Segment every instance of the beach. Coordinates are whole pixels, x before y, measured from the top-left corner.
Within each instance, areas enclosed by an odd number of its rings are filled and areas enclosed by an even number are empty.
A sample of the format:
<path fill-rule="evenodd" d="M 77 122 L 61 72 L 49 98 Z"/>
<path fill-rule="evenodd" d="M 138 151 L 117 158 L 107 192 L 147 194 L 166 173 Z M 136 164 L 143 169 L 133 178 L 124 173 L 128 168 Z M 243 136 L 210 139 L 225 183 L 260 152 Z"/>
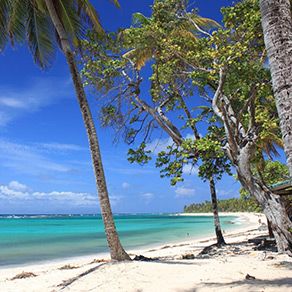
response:
<path fill-rule="evenodd" d="M 117 263 L 109 261 L 109 253 L 95 255 L 26 265 L 15 267 L 1 267 L 0 272 L 0 283 L 1 291 L 103 291 L 107 292 L 118 291 L 132 292 L 137 291 L 251 291 L 291 291 L 292 283 L 292 260 L 288 256 L 270 251 L 254 250 L 255 244 L 247 243 L 248 239 L 267 234 L 266 221 L 262 214 L 246 213 L 230 213 L 245 222 L 244 227 L 225 233 L 225 238 L 228 245 L 219 249 L 215 249 L 204 255 L 200 254 L 203 249 L 216 242 L 214 237 L 195 239 L 158 246 L 128 251 L 132 258 L 136 255 L 141 255 L 155 260 L 149 262 L 143 261 L 137 261 Z M 28 274 L 22 274 L 30 277 L 19 279 L 12 279 L 23 272 Z"/>

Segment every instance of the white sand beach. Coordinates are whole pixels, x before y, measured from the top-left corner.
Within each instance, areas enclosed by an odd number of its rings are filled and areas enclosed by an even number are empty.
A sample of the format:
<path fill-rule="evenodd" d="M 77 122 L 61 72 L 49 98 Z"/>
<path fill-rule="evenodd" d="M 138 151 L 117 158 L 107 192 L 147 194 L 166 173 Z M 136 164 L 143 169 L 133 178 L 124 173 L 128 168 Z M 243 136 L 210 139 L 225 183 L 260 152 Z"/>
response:
<path fill-rule="evenodd" d="M 228 244 L 225 248 L 211 250 L 209 254 L 199 255 L 203 248 L 214 243 L 216 238 L 205 238 L 140 250 L 129 251 L 131 256 L 140 255 L 150 258 L 155 258 L 155 261 L 148 262 L 142 261 L 123 262 L 121 263 L 109 262 L 109 254 L 67 259 L 45 263 L 41 263 L 17 267 L 4 267 L 0 269 L 0 292 L 41 291 L 90 291 L 113 292 L 117 291 L 133 292 L 178 291 L 176 292 L 227 291 L 292 291 L 292 259 L 285 255 L 278 254 L 272 251 L 262 251 L 254 250 L 255 244 L 247 243 L 248 239 L 267 234 L 266 228 L 263 224 L 265 218 L 262 214 L 246 213 L 228 213 L 237 216 L 246 223 L 245 227 L 232 232 L 225 233 L 225 238 Z M 34 274 L 30 277 L 21 279 L 11 279 L 22 272 Z M 190 255 L 191 259 L 182 259 L 184 255 Z"/>

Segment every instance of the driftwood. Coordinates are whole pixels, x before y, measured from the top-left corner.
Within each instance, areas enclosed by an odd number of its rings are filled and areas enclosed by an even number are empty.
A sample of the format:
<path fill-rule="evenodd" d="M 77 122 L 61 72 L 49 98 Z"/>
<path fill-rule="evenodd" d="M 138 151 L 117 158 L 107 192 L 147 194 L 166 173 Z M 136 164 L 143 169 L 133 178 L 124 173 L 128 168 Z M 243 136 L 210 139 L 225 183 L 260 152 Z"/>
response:
<path fill-rule="evenodd" d="M 22 273 L 18 274 L 12 278 L 11 279 L 11 280 L 22 279 L 32 277 L 36 277 L 37 275 L 31 272 L 25 272 L 23 271 Z"/>
<path fill-rule="evenodd" d="M 156 261 L 159 259 L 155 258 L 149 258 L 142 255 L 136 255 L 133 260 L 136 261 L 142 261 L 149 262 Z"/>

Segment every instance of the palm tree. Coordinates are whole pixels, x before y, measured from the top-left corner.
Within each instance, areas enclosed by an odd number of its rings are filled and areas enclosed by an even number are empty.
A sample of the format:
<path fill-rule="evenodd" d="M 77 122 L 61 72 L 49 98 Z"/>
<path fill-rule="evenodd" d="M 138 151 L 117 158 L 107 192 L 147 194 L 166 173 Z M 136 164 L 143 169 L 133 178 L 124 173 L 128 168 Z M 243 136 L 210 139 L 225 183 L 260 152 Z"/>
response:
<path fill-rule="evenodd" d="M 279 1 L 269 0 L 260 0 L 260 6 L 265 44 L 268 54 L 273 85 L 273 88 L 277 106 L 284 145 L 284 149 L 287 157 L 287 164 L 289 168 L 290 175 L 292 178 L 292 53 L 292 28 L 291 7 L 290 0 L 283 0 Z"/>
<path fill-rule="evenodd" d="M 16 42 L 27 42 L 34 58 L 35 62 L 44 68 L 51 64 L 57 44 L 59 45 L 66 58 L 74 85 L 78 101 L 87 133 L 95 175 L 102 216 L 111 256 L 114 261 L 130 260 L 129 256 L 122 247 L 118 236 L 113 218 L 102 162 L 99 144 L 94 123 L 76 63 L 73 49 L 78 44 L 78 40 L 86 29 L 88 25 L 93 25 L 96 30 L 102 32 L 96 11 L 92 5 L 88 0 L 10 0 L 1 0 L 0 9 L 0 48 L 3 48 L 8 37 L 10 38 L 12 45 Z M 118 6 L 118 1 L 114 1 Z"/>

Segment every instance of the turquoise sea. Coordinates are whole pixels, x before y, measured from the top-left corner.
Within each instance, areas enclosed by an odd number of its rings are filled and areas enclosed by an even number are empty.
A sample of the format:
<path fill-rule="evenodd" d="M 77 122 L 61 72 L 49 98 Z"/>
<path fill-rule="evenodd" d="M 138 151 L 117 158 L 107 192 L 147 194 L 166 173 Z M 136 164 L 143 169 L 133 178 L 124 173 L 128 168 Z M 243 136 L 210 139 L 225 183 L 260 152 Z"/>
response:
<path fill-rule="evenodd" d="M 2 215 L 0 218 L 0 266 L 27 264 L 33 262 L 59 259 L 106 252 L 107 248 L 101 217 L 100 215 L 30 215 L 12 216 Z M 115 215 L 115 219 L 118 231 L 120 235 L 122 243 L 127 250 L 140 247 L 162 244 L 213 235 L 214 233 L 212 216 L 177 216 L 173 214 L 164 214 L 158 215 L 148 214 L 126 215 Z M 231 230 L 242 226 L 235 216 L 227 216 L 221 218 L 223 230 Z"/>

